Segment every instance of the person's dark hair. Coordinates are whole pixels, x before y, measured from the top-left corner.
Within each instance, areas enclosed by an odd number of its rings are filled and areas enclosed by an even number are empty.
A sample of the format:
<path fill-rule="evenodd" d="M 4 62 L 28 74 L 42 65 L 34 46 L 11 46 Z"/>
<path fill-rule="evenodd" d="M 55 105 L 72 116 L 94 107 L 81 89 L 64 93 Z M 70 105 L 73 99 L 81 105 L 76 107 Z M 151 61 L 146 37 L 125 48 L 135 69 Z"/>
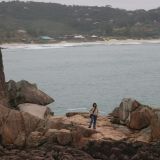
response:
<path fill-rule="evenodd" d="M 97 108 L 97 104 L 95 103 L 93 103 L 93 107 Z"/>

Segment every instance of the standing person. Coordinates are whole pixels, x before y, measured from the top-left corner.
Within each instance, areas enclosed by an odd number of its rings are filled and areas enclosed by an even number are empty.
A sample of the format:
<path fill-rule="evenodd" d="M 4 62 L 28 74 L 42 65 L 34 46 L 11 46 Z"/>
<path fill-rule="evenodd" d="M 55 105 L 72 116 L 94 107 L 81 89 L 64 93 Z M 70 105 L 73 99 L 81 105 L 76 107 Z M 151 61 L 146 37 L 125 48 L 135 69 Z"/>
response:
<path fill-rule="evenodd" d="M 91 128 L 93 123 L 93 129 L 96 129 L 96 123 L 98 114 L 98 110 L 97 105 L 96 103 L 93 103 L 93 107 L 91 108 L 89 112 L 90 114 L 90 120 L 91 118 L 90 124 L 88 128 Z"/>

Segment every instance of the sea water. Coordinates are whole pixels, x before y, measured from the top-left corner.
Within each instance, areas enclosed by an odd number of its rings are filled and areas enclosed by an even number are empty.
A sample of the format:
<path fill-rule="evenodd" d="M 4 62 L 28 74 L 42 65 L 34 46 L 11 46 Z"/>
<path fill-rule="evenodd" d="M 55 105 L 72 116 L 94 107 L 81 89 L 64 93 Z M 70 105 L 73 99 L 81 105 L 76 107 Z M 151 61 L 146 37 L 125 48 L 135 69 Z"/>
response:
<path fill-rule="evenodd" d="M 55 99 L 54 103 L 50 105 L 51 109 L 58 115 L 74 111 L 88 111 L 94 101 L 98 104 L 101 114 L 106 114 L 112 111 L 117 106 L 118 106 L 123 97 L 131 97 L 136 99 L 142 103 L 151 105 L 156 107 L 160 106 L 160 44 L 140 44 L 110 45 L 100 44 L 96 44 L 66 45 L 56 45 L 52 46 L 48 45 L 28 45 L 16 47 L 12 47 L 3 50 L 3 55 L 6 78 L 7 81 L 11 79 L 18 81 L 23 79 L 37 84 L 39 88 Z"/>

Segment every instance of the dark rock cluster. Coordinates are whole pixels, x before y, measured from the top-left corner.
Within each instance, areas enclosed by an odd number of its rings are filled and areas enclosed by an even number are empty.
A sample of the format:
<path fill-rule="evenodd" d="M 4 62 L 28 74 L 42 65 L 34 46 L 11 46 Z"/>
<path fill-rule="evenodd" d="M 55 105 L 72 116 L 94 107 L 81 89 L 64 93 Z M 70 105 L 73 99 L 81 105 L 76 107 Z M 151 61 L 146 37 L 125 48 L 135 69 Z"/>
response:
<path fill-rule="evenodd" d="M 48 144 L 43 146 L 34 148 L 28 148 L 18 149 L 11 146 L 4 148 L 1 145 L 0 148 L 0 159 L 3 160 L 40 160 L 95 160 L 91 156 L 83 151 L 79 150 L 74 148 L 61 146 L 55 145 L 50 145 Z"/>
<path fill-rule="evenodd" d="M 149 144 L 139 142 L 135 143 L 128 143 L 124 141 L 117 141 L 105 140 L 103 141 L 92 141 L 87 144 L 83 149 L 80 149 L 74 148 L 70 146 L 62 146 L 55 144 L 48 143 L 44 144 L 41 146 L 33 148 L 29 147 L 30 148 L 16 148 L 13 146 L 8 146 L 4 147 L 0 146 L 0 159 L 3 160 L 56 160 L 160 160 L 160 142 Z"/>
<path fill-rule="evenodd" d="M 117 141 L 108 140 L 104 141 L 93 141 L 88 144 L 83 150 L 89 154 L 95 159 L 104 160 L 160 160 L 160 142 L 152 143 L 149 144 L 140 142 L 133 142 L 135 143 L 130 142 L 130 143 L 123 141 Z"/>

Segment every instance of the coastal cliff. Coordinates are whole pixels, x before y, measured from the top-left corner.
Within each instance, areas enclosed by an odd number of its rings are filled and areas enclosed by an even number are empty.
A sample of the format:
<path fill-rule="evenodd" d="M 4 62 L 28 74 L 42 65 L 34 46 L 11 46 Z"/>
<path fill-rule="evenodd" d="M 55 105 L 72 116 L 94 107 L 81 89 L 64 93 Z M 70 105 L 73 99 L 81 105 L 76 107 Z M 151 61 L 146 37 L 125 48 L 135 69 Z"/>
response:
<path fill-rule="evenodd" d="M 0 51 L 0 63 L 1 61 L 0 70 L 0 110 L 0 158 L 3 160 L 19 160 L 23 159 L 44 160 L 92 160 L 96 159 L 107 160 L 159 160 L 160 154 L 160 109 L 154 109 L 139 102 L 133 99 L 127 98 L 123 99 L 119 106 L 110 114 L 106 116 L 99 116 L 98 118 L 96 130 L 88 128 L 89 120 L 89 113 L 68 113 L 64 116 L 53 116 L 53 114 L 47 105 L 55 101 L 45 93 L 38 89 L 37 86 L 26 81 L 17 82 L 13 81 L 5 82 L 5 75 L 3 71 L 3 65 L 2 54 Z M 5 102 L 9 105 L 7 106 L 3 103 Z"/>

